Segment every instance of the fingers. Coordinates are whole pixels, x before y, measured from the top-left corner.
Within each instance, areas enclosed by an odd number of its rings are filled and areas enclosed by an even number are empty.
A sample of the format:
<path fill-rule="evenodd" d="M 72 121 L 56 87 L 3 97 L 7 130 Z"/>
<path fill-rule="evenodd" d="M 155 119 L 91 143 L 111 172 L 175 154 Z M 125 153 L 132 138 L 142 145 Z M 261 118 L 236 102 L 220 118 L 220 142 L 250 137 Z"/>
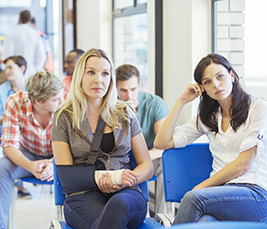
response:
<path fill-rule="evenodd" d="M 198 84 L 192 84 L 191 86 L 190 84 L 190 89 L 192 89 L 195 93 L 197 95 L 201 95 L 202 93 L 202 89 L 200 85 Z"/>
<path fill-rule="evenodd" d="M 40 178 L 42 180 L 47 180 L 52 178 L 53 180 L 53 167 L 51 162 L 47 163 L 47 164 L 43 166 Z"/>
<path fill-rule="evenodd" d="M 99 180 L 98 185 L 99 189 L 104 193 L 112 193 L 121 189 L 122 189 L 122 187 L 118 185 L 113 185 L 111 181 L 111 177 L 109 173 L 104 173 Z"/>
<path fill-rule="evenodd" d="M 124 185 L 128 187 L 131 187 L 137 184 L 138 184 L 138 179 L 140 176 L 140 175 L 133 171 L 126 169 L 125 169 L 122 174 L 122 182 L 121 180 L 122 185 Z"/>
<path fill-rule="evenodd" d="M 51 177 L 47 179 L 48 182 L 53 180 L 54 178 L 53 173 Z"/>

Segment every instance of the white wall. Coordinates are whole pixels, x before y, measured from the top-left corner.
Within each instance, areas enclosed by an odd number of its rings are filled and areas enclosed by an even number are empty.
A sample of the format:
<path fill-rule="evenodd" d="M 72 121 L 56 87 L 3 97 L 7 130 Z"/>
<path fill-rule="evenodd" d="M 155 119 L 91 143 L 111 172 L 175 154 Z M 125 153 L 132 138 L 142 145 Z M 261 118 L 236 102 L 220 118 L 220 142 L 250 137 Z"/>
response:
<path fill-rule="evenodd" d="M 171 109 L 179 95 L 182 93 L 186 86 L 188 84 L 193 82 L 193 72 L 195 67 L 201 58 L 208 54 L 211 50 L 211 45 L 210 32 L 211 28 L 210 24 L 210 9 L 211 5 L 209 0 L 170 0 L 166 1 L 163 1 L 163 39 L 164 43 L 163 48 L 163 68 L 164 86 L 163 91 L 164 99 L 169 109 Z M 177 124 L 183 124 L 191 119 L 193 113 L 195 115 L 195 105 L 189 103 L 183 110 Z"/>
<path fill-rule="evenodd" d="M 100 48 L 107 52 L 111 58 L 112 54 L 112 0 L 79 0 L 76 5 L 77 9 L 77 47 L 85 51 L 91 48 Z"/>
<path fill-rule="evenodd" d="M 182 92 L 188 84 L 193 82 L 193 72 L 195 67 L 199 60 L 211 51 L 211 18 L 210 13 L 211 5 L 210 0 L 163 0 L 163 88 L 163 97 L 169 109 L 173 107 L 176 99 Z M 77 3 L 77 20 L 78 48 L 86 50 L 92 47 L 98 47 L 104 49 L 111 57 L 112 47 L 112 0 L 79 0 Z M 148 51 L 148 91 L 154 94 L 154 79 L 155 73 L 154 58 L 155 54 L 154 49 L 154 0 L 148 0 L 148 30 L 149 34 Z M 196 104 L 189 104 L 184 109 L 178 122 L 180 124 L 187 122 L 195 112 Z"/>

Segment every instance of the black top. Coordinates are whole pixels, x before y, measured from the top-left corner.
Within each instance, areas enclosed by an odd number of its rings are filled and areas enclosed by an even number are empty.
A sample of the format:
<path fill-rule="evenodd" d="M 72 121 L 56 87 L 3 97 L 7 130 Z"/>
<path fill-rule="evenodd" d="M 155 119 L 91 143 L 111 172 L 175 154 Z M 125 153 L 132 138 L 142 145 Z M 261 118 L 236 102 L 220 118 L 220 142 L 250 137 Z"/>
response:
<path fill-rule="evenodd" d="M 101 150 L 106 153 L 110 153 L 114 148 L 115 144 L 115 140 L 114 137 L 113 132 L 109 132 L 111 133 L 104 133 L 103 136 L 102 141 L 100 147 Z"/>

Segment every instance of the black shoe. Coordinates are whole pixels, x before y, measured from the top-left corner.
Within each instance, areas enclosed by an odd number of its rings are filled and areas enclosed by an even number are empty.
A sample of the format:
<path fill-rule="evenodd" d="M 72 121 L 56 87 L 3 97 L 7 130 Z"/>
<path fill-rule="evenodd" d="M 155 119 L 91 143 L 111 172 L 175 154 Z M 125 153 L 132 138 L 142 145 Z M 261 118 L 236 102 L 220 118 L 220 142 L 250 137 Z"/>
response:
<path fill-rule="evenodd" d="M 19 198 L 28 199 L 32 199 L 32 195 L 29 193 L 27 189 L 23 188 L 24 189 L 18 190 L 18 196 Z"/>

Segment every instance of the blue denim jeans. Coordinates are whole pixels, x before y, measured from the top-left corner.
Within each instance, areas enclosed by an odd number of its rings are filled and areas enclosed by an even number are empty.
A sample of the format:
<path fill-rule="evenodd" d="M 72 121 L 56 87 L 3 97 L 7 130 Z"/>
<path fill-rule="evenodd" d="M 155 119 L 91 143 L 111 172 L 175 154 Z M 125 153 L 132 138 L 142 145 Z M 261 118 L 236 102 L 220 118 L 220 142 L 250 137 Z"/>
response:
<path fill-rule="evenodd" d="M 174 224 L 188 223 L 192 222 L 205 221 L 251 221 L 265 223 L 267 222 L 267 192 L 262 188 L 255 185 L 247 184 L 239 184 L 227 184 L 220 186 L 213 187 L 194 190 L 186 193 L 179 208 L 175 219 Z"/>
<path fill-rule="evenodd" d="M 4 155 L 4 157 L 0 159 L 0 229 L 6 229 L 7 227 L 7 221 L 8 221 L 11 202 L 12 185 L 13 185 L 14 180 L 20 178 L 24 177 L 33 176 L 30 172 L 16 165 L 6 157 Z M 23 153 L 25 157 L 26 157 L 32 161 L 43 159 L 46 159 L 43 157 L 41 157 L 33 154 L 26 149 L 22 147 L 20 149 Z"/>
<path fill-rule="evenodd" d="M 66 198 L 64 205 L 64 213 L 66 221 L 70 226 L 76 229 L 108 229 L 123 229 L 127 228 L 132 229 L 137 228 L 141 225 L 145 218 L 147 209 L 147 205 L 146 201 L 143 196 L 139 191 L 130 189 L 126 189 L 112 194 L 105 194 L 100 191 L 94 191 L 79 195 L 74 195 Z"/>

